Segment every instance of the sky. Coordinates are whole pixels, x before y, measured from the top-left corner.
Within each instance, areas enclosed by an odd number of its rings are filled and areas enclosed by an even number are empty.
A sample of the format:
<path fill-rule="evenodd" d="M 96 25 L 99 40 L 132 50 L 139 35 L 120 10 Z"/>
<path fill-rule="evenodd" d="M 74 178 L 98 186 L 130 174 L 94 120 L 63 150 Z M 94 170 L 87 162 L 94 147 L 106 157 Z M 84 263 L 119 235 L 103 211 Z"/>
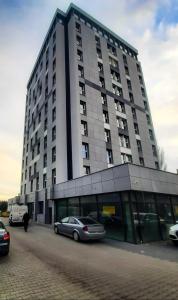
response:
<path fill-rule="evenodd" d="M 139 57 L 138 57 L 141 62 L 149 100 L 156 136 L 158 144 L 164 152 L 167 165 L 167 171 L 175 173 L 178 168 L 178 0 L 92 0 L 88 1 L 80 0 L 73 0 L 74 3 L 112 30 L 136 48 L 138 49 Z M 23 135 L 23 131 L 25 108 L 26 86 L 32 69 L 47 31 L 56 9 L 66 11 L 71 1 L 66 0 L 0 0 L 0 200 L 5 200 L 18 194 L 20 190 L 20 179 L 22 155 Z"/>

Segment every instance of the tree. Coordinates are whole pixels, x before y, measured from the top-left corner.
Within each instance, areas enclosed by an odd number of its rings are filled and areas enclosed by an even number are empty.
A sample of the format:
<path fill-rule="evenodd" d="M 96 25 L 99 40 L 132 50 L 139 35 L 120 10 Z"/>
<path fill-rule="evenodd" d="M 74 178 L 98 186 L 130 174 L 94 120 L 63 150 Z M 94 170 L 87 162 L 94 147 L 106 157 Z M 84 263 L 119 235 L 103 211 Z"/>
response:
<path fill-rule="evenodd" d="M 3 212 L 7 211 L 8 203 L 7 201 L 0 201 L 0 211 L 4 211 Z"/>
<path fill-rule="evenodd" d="M 159 147 L 158 148 L 158 158 L 159 166 L 160 170 L 166 171 L 167 169 L 167 165 L 165 159 L 165 154 L 163 148 Z"/>

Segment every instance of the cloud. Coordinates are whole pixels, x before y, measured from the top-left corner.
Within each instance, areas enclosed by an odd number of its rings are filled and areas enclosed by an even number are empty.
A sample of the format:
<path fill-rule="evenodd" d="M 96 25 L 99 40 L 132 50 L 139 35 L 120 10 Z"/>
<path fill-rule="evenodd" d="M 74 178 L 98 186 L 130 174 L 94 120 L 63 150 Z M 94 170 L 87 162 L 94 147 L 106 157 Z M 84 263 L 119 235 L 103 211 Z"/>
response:
<path fill-rule="evenodd" d="M 79 0 L 73 2 L 86 11 L 111 29 L 134 46 L 139 50 L 139 58 L 142 64 L 155 130 L 159 145 L 164 149 L 169 171 L 174 171 L 178 165 L 178 138 L 177 134 L 178 130 L 178 86 L 177 82 L 178 74 L 178 21 L 175 14 L 172 20 L 168 17 L 168 12 L 178 7 L 178 1 L 166 0 L 119 0 L 109 0 L 86 1 Z M 0 192 L 1 196 L 6 198 L 10 195 L 19 193 L 19 187 L 21 163 L 23 128 L 25 104 L 26 86 L 29 76 L 50 23 L 57 7 L 65 11 L 71 1 L 59 0 L 39 0 L 23 1 L 19 0 L 9 1 L 0 1 L 0 39 L 1 43 L 0 60 L 0 103 L 1 107 L 0 114 Z"/>

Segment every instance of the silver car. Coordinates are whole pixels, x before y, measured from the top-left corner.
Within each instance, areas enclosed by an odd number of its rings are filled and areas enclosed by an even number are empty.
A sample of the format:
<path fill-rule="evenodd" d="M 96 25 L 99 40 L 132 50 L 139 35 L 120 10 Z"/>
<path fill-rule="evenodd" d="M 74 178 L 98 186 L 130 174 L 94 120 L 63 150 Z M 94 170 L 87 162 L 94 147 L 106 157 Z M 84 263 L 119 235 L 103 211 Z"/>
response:
<path fill-rule="evenodd" d="M 97 240 L 101 239 L 105 237 L 105 230 L 103 225 L 99 223 L 98 223 L 93 219 L 89 217 L 74 217 L 70 216 L 72 217 L 67 217 L 63 218 L 60 222 L 56 222 L 54 225 L 54 230 L 56 234 L 63 234 L 72 237 L 75 241 L 84 240 Z"/>
<path fill-rule="evenodd" d="M 173 241 L 172 242 L 176 245 L 178 245 L 178 224 L 171 226 L 169 230 L 169 239 Z"/>

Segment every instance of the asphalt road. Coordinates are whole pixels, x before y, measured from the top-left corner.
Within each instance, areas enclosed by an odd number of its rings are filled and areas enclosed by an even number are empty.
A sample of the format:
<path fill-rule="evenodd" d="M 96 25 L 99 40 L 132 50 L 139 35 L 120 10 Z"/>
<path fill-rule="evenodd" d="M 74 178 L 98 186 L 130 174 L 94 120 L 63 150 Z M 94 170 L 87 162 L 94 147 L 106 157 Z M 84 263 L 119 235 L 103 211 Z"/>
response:
<path fill-rule="evenodd" d="M 26 234 L 21 227 L 14 227 L 10 228 L 11 236 L 11 247 L 9 257 L 0 257 L 0 300 L 9 299 L 15 300 L 18 299 L 67 299 L 65 300 L 74 299 L 120 299 L 124 300 L 143 299 L 178 299 L 178 289 L 177 285 L 178 271 L 178 264 L 175 257 L 174 261 L 170 261 L 167 257 L 153 257 L 154 252 L 153 249 L 145 255 L 144 250 L 138 246 L 109 241 L 84 243 L 76 243 L 72 239 L 54 234 L 52 229 L 36 225 L 32 225 Z M 150 245 L 143 246 L 148 250 Z"/>

